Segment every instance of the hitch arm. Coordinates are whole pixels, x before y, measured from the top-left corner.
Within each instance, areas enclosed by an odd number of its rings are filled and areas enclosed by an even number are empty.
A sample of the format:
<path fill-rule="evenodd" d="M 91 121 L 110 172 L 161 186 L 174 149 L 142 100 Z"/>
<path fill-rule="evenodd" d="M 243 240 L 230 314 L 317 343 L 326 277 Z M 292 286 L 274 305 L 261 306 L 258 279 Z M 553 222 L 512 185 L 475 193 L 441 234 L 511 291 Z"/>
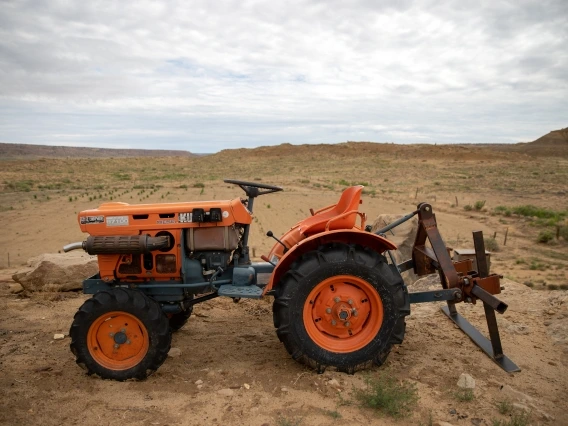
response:
<path fill-rule="evenodd" d="M 419 220 L 419 226 L 413 249 L 411 262 L 415 273 L 419 276 L 438 272 L 443 290 L 436 295 L 438 300 L 447 300 L 447 306 L 442 307 L 442 311 L 465 333 L 495 362 L 507 372 L 520 372 L 520 368 L 503 353 L 495 312 L 504 313 L 507 308 L 506 304 L 493 295 L 500 293 L 499 275 L 489 274 L 482 232 L 478 231 L 473 233 L 478 272 L 471 271 L 471 263 L 455 262 L 450 258 L 449 251 L 438 230 L 435 216 L 432 212 L 432 206 L 426 203 L 420 203 L 417 212 Z M 457 312 L 456 303 L 463 301 L 475 303 L 477 299 L 482 300 L 490 338 L 489 340 L 462 316 Z M 416 303 L 426 302 L 430 296 L 425 293 L 435 293 L 434 291 L 420 294 L 410 295 L 411 302 Z M 450 294 L 444 294 L 449 290 L 455 290 L 452 300 Z M 400 265 L 410 269 L 408 262 Z M 427 238 L 430 242 L 431 247 L 426 246 Z M 388 230 L 395 226 L 389 226 L 382 228 Z"/>

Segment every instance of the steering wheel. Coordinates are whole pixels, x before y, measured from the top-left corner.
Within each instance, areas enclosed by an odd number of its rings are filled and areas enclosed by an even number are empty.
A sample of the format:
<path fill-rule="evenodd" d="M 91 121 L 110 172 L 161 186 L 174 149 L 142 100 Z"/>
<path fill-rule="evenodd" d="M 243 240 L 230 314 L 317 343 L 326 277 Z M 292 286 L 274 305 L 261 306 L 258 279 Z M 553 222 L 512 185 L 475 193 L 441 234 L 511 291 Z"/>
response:
<path fill-rule="evenodd" d="M 257 182 L 249 182 L 229 179 L 225 179 L 223 182 L 237 185 L 241 187 L 248 197 L 253 198 L 258 196 L 280 191 L 284 189 L 277 186 L 255 183 Z"/>

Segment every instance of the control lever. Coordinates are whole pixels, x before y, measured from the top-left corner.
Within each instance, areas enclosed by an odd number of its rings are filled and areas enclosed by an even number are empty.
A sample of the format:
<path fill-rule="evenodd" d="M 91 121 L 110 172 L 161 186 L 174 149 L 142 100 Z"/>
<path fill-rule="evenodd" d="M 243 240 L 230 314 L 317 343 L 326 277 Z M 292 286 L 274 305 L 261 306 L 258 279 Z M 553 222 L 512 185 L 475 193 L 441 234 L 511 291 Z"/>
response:
<path fill-rule="evenodd" d="M 283 252 L 284 254 L 289 250 L 287 246 L 284 243 L 274 236 L 273 232 L 269 230 L 266 234 L 266 236 L 273 238 L 280 244 L 282 245 L 284 249 Z"/>

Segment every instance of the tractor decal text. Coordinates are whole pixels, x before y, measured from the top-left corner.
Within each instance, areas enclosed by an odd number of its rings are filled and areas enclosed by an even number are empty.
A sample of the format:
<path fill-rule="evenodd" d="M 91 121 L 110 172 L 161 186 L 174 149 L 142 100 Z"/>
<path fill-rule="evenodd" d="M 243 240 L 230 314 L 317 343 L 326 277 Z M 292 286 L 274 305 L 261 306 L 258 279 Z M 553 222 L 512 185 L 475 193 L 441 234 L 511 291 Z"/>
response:
<path fill-rule="evenodd" d="M 87 216 L 85 217 L 81 217 L 80 220 L 80 224 L 82 225 L 87 224 L 100 223 L 104 223 L 104 216 Z"/>
<path fill-rule="evenodd" d="M 109 216 L 106 218 L 106 222 L 108 227 L 113 226 L 128 226 L 129 224 L 129 220 L 128 216 Z"/>
<path fill-rule="evenodd" d="M 159 224 L 175 224 L 176 222 L 176 220 L 174 219 L 167 219 L 163 220 L 157 220 L 156 223 Z"/>
<path fill-rule="evenodd" d="M 180 223 L 187 223 L 192 222 L 192 213 L 190 212 L 186 213 L 179 213 L 179 215 L 178 219 Z"/>

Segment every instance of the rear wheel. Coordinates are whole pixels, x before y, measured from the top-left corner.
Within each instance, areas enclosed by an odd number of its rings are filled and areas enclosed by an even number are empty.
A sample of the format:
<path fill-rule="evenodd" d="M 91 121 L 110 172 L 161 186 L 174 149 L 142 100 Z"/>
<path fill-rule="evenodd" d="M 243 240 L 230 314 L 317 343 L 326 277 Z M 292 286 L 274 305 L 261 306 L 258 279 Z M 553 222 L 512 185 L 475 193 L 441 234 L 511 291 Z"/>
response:
<path fill-rule="evenodd" d="M 321 371 L 329 365 L 350 373 L 374 363 L 380 365 L 385 361 L 393 344 L 402 342 L 405 331 L 405 317 L 409 312 L 408 294 L 399 273 L 394 271 L 380 254 L 357 245 L 331 244 L 301 256 L 283 277 L 277 289 L 273 309 L 274 321 L 278 336 L 293 358 Z"/>
<path fill-rule="evenodd" d="M 105 379 L 124 380 L 132 378 L 143 379 L 154 372 L 166 359 L 171 343 L 171 334 L 168 321 L 158 303 L 138 291 L 123 289 L 114 289 L 107 291 L 101 291 L 85 302 L 76 314 L 70 330 L 71 350 L 76 357 L 76 362 L 87 370 L 88 374 L 96 374 Z"/>

